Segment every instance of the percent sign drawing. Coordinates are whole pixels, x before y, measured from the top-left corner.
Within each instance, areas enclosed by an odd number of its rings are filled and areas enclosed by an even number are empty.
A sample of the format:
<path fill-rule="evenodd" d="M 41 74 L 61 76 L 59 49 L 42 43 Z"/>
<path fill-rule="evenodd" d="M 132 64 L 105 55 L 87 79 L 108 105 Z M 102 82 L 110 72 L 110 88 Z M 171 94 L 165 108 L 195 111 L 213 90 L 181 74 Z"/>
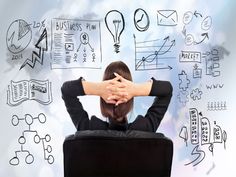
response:
<path fill-rule="evenodd" d="M 168 55 L 171 50 L 175 44 L 175 40 L 170 41 L 170 37 L 168 36 L 166 37 L 162 40 L 156 39 L 158 40 L 154 40 L 138 42 L 136 41 L 136 37 L 134 34 L 135 50 L 135 70 L 147 70 L 162 69 L 166 69 L 170 70 L 173 68 L 172 67 L 163 63 L 160 63 L 160 60 L 174 59 L 176 58 Z"/>

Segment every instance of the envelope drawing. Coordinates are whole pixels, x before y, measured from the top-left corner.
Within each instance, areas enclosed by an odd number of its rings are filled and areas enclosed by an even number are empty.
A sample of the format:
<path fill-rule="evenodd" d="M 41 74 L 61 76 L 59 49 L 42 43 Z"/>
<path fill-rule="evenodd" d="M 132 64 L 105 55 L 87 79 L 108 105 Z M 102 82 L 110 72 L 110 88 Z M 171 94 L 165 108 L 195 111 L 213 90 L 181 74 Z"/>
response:
<path fill-rule="evenodd" d="M 178 22 L 178 16 L 176 10 L 158 10 L 157 13 L 157 21 L 158 25 L 163 26 L 176 26 Z"/>

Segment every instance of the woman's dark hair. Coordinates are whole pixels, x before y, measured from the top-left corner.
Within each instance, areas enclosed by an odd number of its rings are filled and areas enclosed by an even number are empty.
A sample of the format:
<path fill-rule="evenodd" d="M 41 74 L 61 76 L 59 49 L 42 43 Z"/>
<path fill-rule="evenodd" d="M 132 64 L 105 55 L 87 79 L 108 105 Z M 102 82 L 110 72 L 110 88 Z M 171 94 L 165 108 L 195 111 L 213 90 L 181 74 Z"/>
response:
<path fill-rule="evenodd" d="M 114 120 L 112 121 L 120 122 L 127 121 L 127 114 L 132 110 L 133 106 L 133 98 L 128 101 L 117 106 L 113 104 L 109 104 L 105 102 L 101 97 L 100 99 L 100 104 L 101 112 L 103 116 Z M 115 73 L 116 73 L 128 80 L 132 81 L 132 78 L 131 73 L 128 67 L 124 62 L 120 61 L 116 61 L 111 63 L 107 66 L 107 67 L 104 72 L 103 80 L 109 80 L 115 78 L 114 72 Z"/>

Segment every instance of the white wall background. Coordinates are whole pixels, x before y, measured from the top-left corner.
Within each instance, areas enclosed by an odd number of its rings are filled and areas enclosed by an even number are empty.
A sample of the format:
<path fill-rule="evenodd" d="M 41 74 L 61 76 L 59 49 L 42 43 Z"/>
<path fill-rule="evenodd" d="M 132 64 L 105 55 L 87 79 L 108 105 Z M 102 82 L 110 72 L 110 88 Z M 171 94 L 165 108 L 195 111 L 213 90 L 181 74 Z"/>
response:
<path fill-rule="evenodd" d="M 236 72 L 235 36 L 236 24 L 234 19 L 235 15 L 235 1 L 225 0 L 226 1 L 214 0 L 205 1 L 187 0 L 178 1 L 150 0 L 129 1 L 89 0 L 34 0 L 9 1 L 0 0 L 0 15 L 1 19 L 0 32 L 0 60 L 2 69 L 0 73 L 1 82 L 0 87 L 0 110 L 1 114 L 0 125 L 1 142 L 0 147 L 0 176 L 19 177 L 43 176 L 52 177 L 63 177 L 63 161 L 62 144 L 66 136 L 76 131 L 67 113 L 61 98 L 60 88 L 63 82 L 83 76 L 88 80 L 96 81 L 101 79 L 104 68 L 112 61 L 119 60 L 126 62 L 130 66 L 135 82 L 141 82 L 153 77 L 162 80 L 170 80 L 174 88 L 173 97 L 168 111 L 158 131 L 162 132 L 174 141 L 174 153 L 172 171 L 172 177 L 194 177 L 205 176 L 220 177 L 224 176 L 233 177 L 235 173 L 233 169 L 235 155 L 235 104 L 236 94 L 234 93 Z M 120 52 L 114 53 L 114 42 L 111 34 L 106 27 L 105 16 L 111 10 L 118 10 L 124 17 L 124 30 L 120 36 Z M 135 108 L 130 117 L 130 122 L 138 114 L 144 114 L 153 98 L 136 98 Z M 98 97 L 85 97 L 82 102 L 90 114 L 100 115 L 99 109 L 91 109 L 98 106 Z M 113 20 L 122 20 L 118 12 L 111 16 L 110 22 L 113 29 Z M 62 29 L 58 30 L 58 23 L 65 23 Z M 74 30 L 65 29 L 69 23 Z M 138 11 L 134 17 L 135 10 L 139 8 L 144 9 Z M 180 57 L 183 53 L 187 55 L 192 57 Z M 149 18 L 148 22 L 144 10 Z M 135 27 L 134 20 L 139 28 Z M 145 58 L 143 62 L 138 59 Z M 122 25 L 120 21 L 119 31 Z"/>

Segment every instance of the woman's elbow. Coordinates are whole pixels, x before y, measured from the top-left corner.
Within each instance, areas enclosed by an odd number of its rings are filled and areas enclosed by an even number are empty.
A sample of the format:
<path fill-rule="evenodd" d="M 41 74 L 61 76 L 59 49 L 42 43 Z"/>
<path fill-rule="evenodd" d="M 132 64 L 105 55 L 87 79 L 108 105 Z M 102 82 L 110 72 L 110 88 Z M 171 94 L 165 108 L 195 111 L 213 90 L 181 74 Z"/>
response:
<path fill-rule="evenodd" d="M 61 92 L 62 96 L 67 95 L 68 90 L 67 92 L 68 88 L 68 82 L 67 81 L 63 83 L 61 87 Z"/>
<path fill-rule="evenodd" d="M 172 96 L 173 88 L 173 87 L 170 81 L 167 81 L 166 84 L 166 91 L 168 95 Z"/>

